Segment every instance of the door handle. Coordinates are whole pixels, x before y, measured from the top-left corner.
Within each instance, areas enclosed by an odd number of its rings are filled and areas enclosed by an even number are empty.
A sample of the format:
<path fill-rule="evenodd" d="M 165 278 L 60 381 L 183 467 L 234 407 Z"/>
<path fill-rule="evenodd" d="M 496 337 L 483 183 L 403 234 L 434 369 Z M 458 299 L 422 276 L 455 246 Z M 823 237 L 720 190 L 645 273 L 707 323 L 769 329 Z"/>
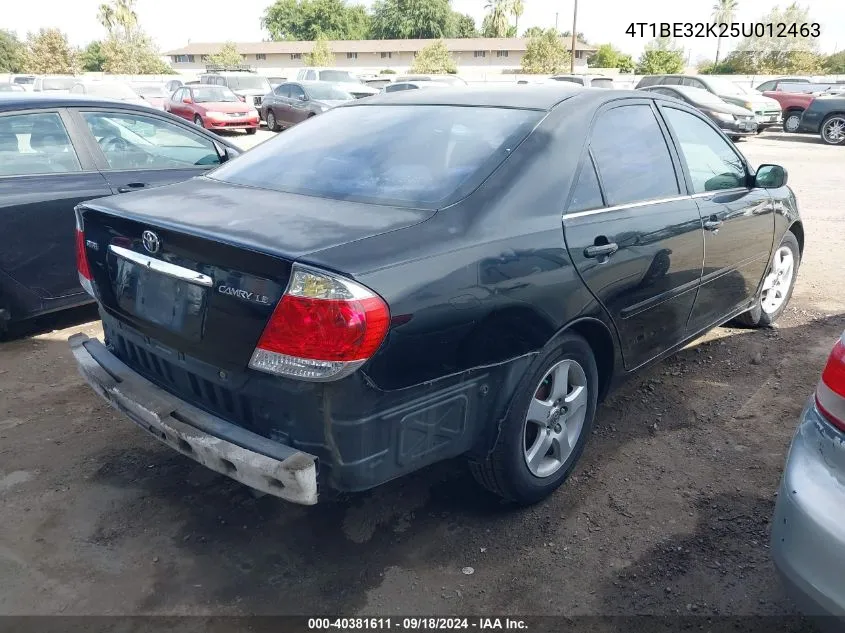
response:
<path fill-rule="evenodd" d="M 716 218 L 712 217 L 704 222 L 703 226 L 705 230 L 711 231 L 715 233 L 723 225 L 723 221 L 715 219 Z"/>
<path fill-rule="evenodd" d="M 614 254 L 618 249 L 618 245 L 615 243 L 607 243 L 604 244 L 589 246 L 584 249 L 584 256 L 588 258 L 599 258 L 608 257 Z"/>
<path fill-rule="evenodd" d="M 137 190 L 146 187 L 146 183 L 135 182 L 133 183 L 128 183 L 124 186 L 118 188 L 118 193 L 125 193 Z"/>

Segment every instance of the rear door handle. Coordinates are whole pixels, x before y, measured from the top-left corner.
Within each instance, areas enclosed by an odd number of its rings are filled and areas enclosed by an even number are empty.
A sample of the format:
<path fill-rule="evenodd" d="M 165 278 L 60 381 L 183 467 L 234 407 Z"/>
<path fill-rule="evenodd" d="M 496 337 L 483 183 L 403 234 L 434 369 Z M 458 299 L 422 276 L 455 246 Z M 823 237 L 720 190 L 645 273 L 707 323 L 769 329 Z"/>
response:
<path fill-rule="evenodd" d="M 723 225 L 723 221 L 712 218 L 705 221 L 703 224 L 704 229 L 709 231 L 716 232 Z"/>
<path fill-rule="evenodd" d="M 605 244 L 589 246 L 584 249 L 584 256 L 588 258 L 595 258 L 608 257 L 614 254 L 618 249 L 618 245 L 614 242 Z"/>
<path fill-rule="evenodd" d="M 118 188 L 118 193 L 125 193 L 141 189 L 147 186 L 146 183 L 134 182 L 136 183 L 128 183 L 124 186 Z"/>

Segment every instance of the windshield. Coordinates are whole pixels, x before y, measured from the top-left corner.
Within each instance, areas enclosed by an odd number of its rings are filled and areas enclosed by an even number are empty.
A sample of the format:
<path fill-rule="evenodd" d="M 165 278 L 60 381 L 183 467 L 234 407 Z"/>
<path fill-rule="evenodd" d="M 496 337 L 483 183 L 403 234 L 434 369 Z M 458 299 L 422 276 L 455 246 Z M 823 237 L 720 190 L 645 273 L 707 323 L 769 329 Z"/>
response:
<path fill-rule="evenodd" d="M 192 89 L 193 97 L 194 101 L 198 103 L 217 102 L 235 102 L 239 101 L 238 97 L 228 88 L 219 86 L 197 87 Z"/>
<path fill-rule="evenodd" d="M 318 72 L 320 80 L 324 81 L 328 81 L 350 83 L 363 83 L 360 79 L 348 71 L 326 70 L 322 70 Z"/>
<path fill-rule="evenodd" d="M 226 81 L 229 88 L 233 90 L 262 90 L 268 92 L 272 89 L 266 77 L 254 75 L 245 74 L 243 75 L 231 75 L 226 77 Z"/>
<path fill-rule="evenodd" d="M 121 83 L 94 83 L 86 85 L 85 90 L 87 94 L 99 96 L 107 98 L 125 100 L 138 98 L 134 91 L 128 85 Z"/>
<path fill-rule="evenodd" d="M 328 198 L 404 206 L 433 208 L 466 195 L 494 170 L 529 133 L 544 114 L 538 111 L 487 107 L 423 106 L 341 106 L 293 128 L 255 148 L 208 176 L 229 183 Z"/>
<path fill-rule="evenodd" d="M 591 87 L 603 88 L 610 89 L 614 89 L 613 80 L 610 78 L 594 78 L 591 82 Z"/>
<path fill-rule="evenodd" d="M 163 84 L 132 84 L 132 87 L 138 95 L 144 98 L 165 98 L 166 96 L 165 90 Z"/>
<path fill-rule="evenodd" d="M 336 87 L 329 85 L 307 85 L 306 88 L 311 98 L 317 100 L 350 100 L 354 99 L 353 95 Z"/>
<path fill-rule="evenodd" d="M 743 95 L 746 94 L 745 90 L 735 83 L 729 80 L 715 77 L 710 77 L 706 80 L 709 87 L 717 94 Z"/>
<path fill-rule="evenodd" d="M 49 77 L 42 80 L 42 91 L 63 90 L 69 90 L 77 80 L 72 77 L 55 77 L 49 78 Z"/>

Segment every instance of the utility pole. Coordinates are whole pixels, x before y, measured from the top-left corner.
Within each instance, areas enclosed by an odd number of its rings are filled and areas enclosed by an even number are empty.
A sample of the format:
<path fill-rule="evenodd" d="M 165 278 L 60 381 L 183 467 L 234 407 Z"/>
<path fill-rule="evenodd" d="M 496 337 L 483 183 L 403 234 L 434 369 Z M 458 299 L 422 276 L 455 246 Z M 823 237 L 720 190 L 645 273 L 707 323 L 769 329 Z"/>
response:
<path fill-rule="evenodd" d="M 557 11 L 555 14 L 555 31 L 558 32 L 558 18 L 559 14 Z"/>
<path fill-rule="evenodd" d="M 576 44 L 577 38 L 576 39 L 577 26 L 577 16 L 578 0 L 574 0 L 573 22 L 572 26 L 571 45 L 571 52 L 570 73 L 574 75 L 575 69 Z"/>

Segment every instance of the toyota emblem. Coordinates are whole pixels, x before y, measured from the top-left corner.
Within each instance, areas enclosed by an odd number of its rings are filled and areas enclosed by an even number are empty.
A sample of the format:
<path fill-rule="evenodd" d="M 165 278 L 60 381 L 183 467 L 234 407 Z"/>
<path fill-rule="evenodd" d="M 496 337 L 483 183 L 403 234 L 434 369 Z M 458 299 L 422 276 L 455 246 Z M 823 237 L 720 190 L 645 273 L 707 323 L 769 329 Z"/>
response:
<path fill-rule="evenodd" d="M 144 247 L 149 253 L 154 254 L 159 251 L 161 244 L 160 239 L 157 234 L 152 231 L 146 230 L 142 233 L 142 242 Z"/>

